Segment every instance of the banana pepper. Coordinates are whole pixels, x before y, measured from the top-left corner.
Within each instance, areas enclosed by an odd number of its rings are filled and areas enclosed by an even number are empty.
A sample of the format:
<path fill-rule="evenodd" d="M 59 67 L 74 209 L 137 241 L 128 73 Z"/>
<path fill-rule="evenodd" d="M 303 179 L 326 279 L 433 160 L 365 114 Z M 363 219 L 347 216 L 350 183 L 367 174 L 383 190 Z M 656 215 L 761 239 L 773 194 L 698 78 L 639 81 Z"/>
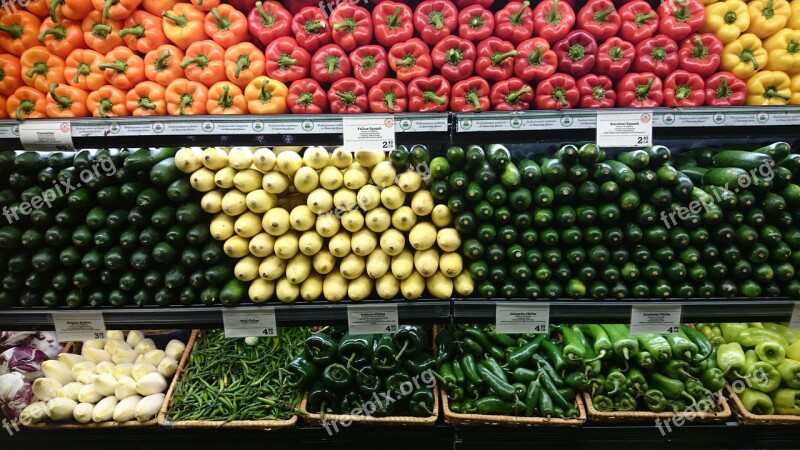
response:
<path fill-rule="evenodd" d="M 779 31 L 764 41 L 764 47 L 768 53 L 768 61 L 766 67 L 767 70 L 776 70 L 785 72 L 791 74 L 800 72 L 800 29 L 790 29 L 786 28 Z"/>
<path fill-rule="evenodd" d="M 743 392 L 738 396 L 746 410 L 754 414 L 761 415 L 770 415 L 774 413 L 774 408 L 772 400 L 767 394 L 751 389 L 745 388 Z"/>
<path fill-rule="evenodd" d="M 750 17 L 748 8 L 745 2 L 738 0 L 728 0 L 723 2 L 712 3 L 706 7 L 705 21 L 701 28 L 701 33 L 713 33 L 725 44 L 732 42 L 748 29 L 750 25 Z"/>
<path fill-rule="evenodd" d="M 760 70 L 764 69 L 767 63 L 768 55 L 767 50 L 763 48 L 762 41 L 755 35 L 751 33 L 746 33 L 735 40 L 725 45 L 722 54 L 721 67 L 727 71 L 731 72 L 737 77 L 743 79 L 749 78 Z"/>
<path fill-rule="evenodd" d="M 773 404 L 775 409 L 775 413 L 782 415 L 800 415 L 800 390 L 783 388 L 775 391 L 772 395 Z"/>
<path fill-rule="evenodd" d="M 791 8 L 787 0 L 753 0 L 748 3 L 748 7 L 750 15 L 750 25 L 747 31 L 754 34 L 760 38 L 764 39 L 772 35 L 785 27 L 791 15 Z"/>
<path fill-rule="evenodd" d="M 748 90 L 747 105 L 784 105 L 788 103 L 791 97 L 790 82 L 790 78 L 786 73 L 778 71 L 762 71 L 752 76 L 747 81 Z"/>

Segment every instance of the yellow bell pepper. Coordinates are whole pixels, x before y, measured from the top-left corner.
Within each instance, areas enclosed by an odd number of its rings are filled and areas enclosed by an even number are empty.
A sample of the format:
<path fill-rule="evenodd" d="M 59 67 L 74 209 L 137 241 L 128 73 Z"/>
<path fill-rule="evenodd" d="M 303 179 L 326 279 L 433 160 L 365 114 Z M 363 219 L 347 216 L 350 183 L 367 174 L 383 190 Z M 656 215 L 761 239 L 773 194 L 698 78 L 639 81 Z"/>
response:
<path fill-rule="evenodd" d="M 701 0 L 701 2 L 705 5 L 710 5 L 719 2 L 719 0 Z"/>
<path fill-rule="evenodd" d="M 800 0 L 793 0 L 790 4 L 791 14 L 790 18 L 787 24 L 787 27 L 796 30 L 800 29 Z"/>
<path fill-rule="evenodd" d="M 735 40 L 750 27 L 750 19 L 748 7 L 742 0 L 728 0 L 706 6 L 705 20 L 701 30 L 702 33 L 713 33 L 725 44 L 729 43 Z"/>
<path fill-rule="evenodd" d="M 721 65 L 725 70 L 730 72 L 740 79 L 746 79 L 765 67 L 768 59 L 768 53 L 763 47 L 761 40 L 755 34 L 747 33 L 742 35 L 737 39 L 725 45 L 722 52 Z"/>
<path fill-rule="evenodd" d="M 800 30 L 793 30 L 786 27 L 764 41 L 764 47 L 768 53 L 768 61 L 766 66 L 766 70 L 774 70 L 783 71 L 789 74 L 800 72 Z"/>
<path fill-rule="evenodd" d="M 799 73 L 792 76 L 790 80 L 790 88 L 792 93 L 789 103 L 793 105 L 800 105 L 800 73 Z"/>
<path fill-rule="evenodd" d="M 746 101 L 746 105 L 786 105 L 791 98 L 792 92 L 790 86 L 791 81 L 789 77 L 785 72 L 775 71 L 762 71 L 754 75 L 747 80 L 748 95 Z"/>
<path fill-rule="evenodd" d="M 754 0 L 748 3 L 750 18 L 750 26 L 747 31 L 754 34 L 760 38 L 765 39 L 785 27 L 791 15 L 791 8 L 787 0 Z"/>

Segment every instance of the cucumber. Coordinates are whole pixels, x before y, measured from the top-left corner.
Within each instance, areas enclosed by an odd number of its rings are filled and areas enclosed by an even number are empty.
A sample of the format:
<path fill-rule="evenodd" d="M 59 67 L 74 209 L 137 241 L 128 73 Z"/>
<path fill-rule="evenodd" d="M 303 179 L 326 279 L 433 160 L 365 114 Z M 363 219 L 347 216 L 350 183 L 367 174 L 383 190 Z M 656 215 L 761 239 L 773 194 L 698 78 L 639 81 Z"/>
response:
<path fill-rule="evenodd" d="M 769 155 L 765 153 L 731 150 L 725 150 L 714 155 L 713 160 L 713 165 L 718 168 L 737 168 L 746 170 L 757 169 L 761 167 L 775 167 L 775 162 Z"/>
<path fill-rule="evenodd" d="M 605 181 L 600 187 L 600 195 L 603 200 L 610 201 L 616 199 L 620 193 L 620 185 L 614 181 Z"/>
<path fill-rule="evenodd" d="M 554 215 L 552 210 L 548 209 L 534 209 L 534 221 L 537 226 L 541 229 L 549 226 L 554 220 Z"/>
<path fill-rule="evenodd" d="M 165 265 L 169 265 L 177 259 L 177 252 L 171 245 L 166 242 L 160 242 L 152 249 L 152 255 L 153 259 L 157 262 Z"/>
<path fill-rule="evenodd" d="M 173 218 L 175 215 L 175 207 L 168 205 L 166 205 L 159 208 L 154 212 L 150 218 L 152 225 L 158 228 L 165 228 L 169 226 L 172 222 Z"/>
<path fill-rule="evenodd" d="M 661 264 L 664 265 L 668 264 L 674 261 L 676 257 L 676 254 L 674 249 L 668 246 L 664 246 L 656 251 L 653 258 Z"/>
<path fill-rule="evenodd" d="M 34 249 L 42 248 L 45 244 L 44 234 L 38 230 L 34 229 L 27 229 L 22 235 L 20 239 L 21 243 L 24 248 Z"/>
<path fill-rule="evenodd" d="M 150 258 L 151 252 L 147 249 L 139 248 L 132 252 L 129 261 L 131 267 L 137 270 L 145 270 L 149 269 L 152 263 Z"/>
<path fill-rule="evenodd" d="M 166 272 L 164 276 L 164 285 L 169 289 L 177 289 L 183 286 L 188 275 L 188 274 L 184 268 L 178 265 L 173 267 Z"/>
<path fill-rule="evenodd" d="M 595 244 L 601 242 L 604 236 L 602 231 L 599 227 L 591 226 L 584 229 L 583 234 L 583 240 L 589 244 Z"/>
<path fill-rule="evenodd" d="M 470 264 L 468 269 L 470 274 L 476 281 L 480 282 L 486 280 L 488 276 L 488 265 L 483 261 L 475 261 Z"/>
<path fill-rule="evenodd" d="M 474 174 L 474 178 L 479 184 L 482 188 L 487 188 L 494 184 L 497 178 L 497 174 L 490 164 L 484 161 L 479 167 L 475 169 Z"/>
<path fill-rule="evenodd" d="M 222 243 L 214 241 L 211 241 L 206 244 L 201 253 L 203 263 L 209 266 L 216 264 L 222 259 L 224 255 L 224 251 L 222 247 Z"/>
<path fill-rule="evenodd" d="M 109 228 L 105 228 L 96 232 L 93 237 L 93 241 L 96 247 L 102 249 L 106 249 L 110 248 L 115 245 L 118 241 L 116 234 Z"/>
<path fill-rule="evenodd" d="M 128 182 L 121 185 L 119 189 L 121 199 L 128 204 L 131 204 L 135 202 L 141 192 L 146 189 L 145 185 L 140 182 Z"/>
<path fill-rule="evenodd" d="M 596 218 L 598 213 L 595 207 L 589 206 L 583 205 L 585 206 L 580 206 L 575 210 L 576 216 L 576 220 L 580 223 L 585 225 L 593 222 Z"/>
<path fill-rule="evenodd" d="M 121 247 L 114 247 L 106 252 L 104 256 L 104 263 L 106 268 L 113 270 L 119 270 L 124 269 L 127 265 L 129 258 L 127 252 Z"/>
<path fill-rule="evenodd" d="M 605 230 L 605 240 L 606 244 L 610 247 L 615 247 L 622 244 L 624 241 L 624 233 L 621 228 L 617 227 L 613 227 Z"/>
<path fill-rule="evenodd" d="M 98 230 L 106 226 L 107 218 L 107 213 L 102 207 L 98 206 L 89 211 L 86 215 L 85 223 L 90 229 L 94 230 Z"/>
<path fill-rule="evenodd" d="M 559 207 L 556 211 L 555 219 L 558 225 L 565 226 L 569 226 L 573 224 L 577 218 L 577 214 L 574 208 L 568 205 L 564 205 Z"/>
<path fill-rule="evenodd" d="M 26 151 L 16 155 L 14 159 L 14 166 L 17 171 L 25 173 L 31 173 L 39 171 L 47 166 L 47 159 L 42 153 L 31 151 Z"/>
<path fill-rule="evenodd" d="M 639 195 L 635 189 L 628 189 L 621 193 L 619 200 L 619 205 L 623 210 L 630 211 L 636 210 L 639 206 L 641 202 Z"/>
<path fill-rule="evenodd" d="M 560 204 L 569 203 L 574 199 L 576 192 L 575 188 L 573 184 L 568 182 L 563 182 L 555 186 L 553 190 L 555 197 L 555 201 Z"/>
<path fill-rule="evenodd" d="M 25 273 L 30 270 L 31 264 L 30 258 L 30 254 L 23 252 L 16 252 L 10 256 L 7 262 L 7 266 L 8 272 L 13 273 Z M 78 254 L 78 260 L 80 257 Z"/>
<path fill-rule="evenodd" d="M 462 147 L 458 146 L 452 146 L 447 149 L 446 153 L 446 157 L 449 162 L 454 169 L 459 170 L 463 169 L 466 161 L 466 155 L 465 151 Z"/>
<path fill-rule="evenodd" d="M 553 190 L 549 186 L 541 185 L 536 188 L 533 194 L 533 200 L 536 205 L 540 207 L 546 207 L 552 204 L 555 199 L 555 194 Z"/>
<path fill-rule="evenodd" d="M 598 184 L 590 180 L 585 180 L 579 187 L 577 191 L 577 197 L 583 202 L 589 203 L 593 202 L 599 198 L 599 192 L 600 188 Z"/>
<path fill-rule="evenodd" d="M 72 274 L 67 271 L 60 271 L 54 275 L 51 281 L 52 287 L 58 291 L 64 291 L 68 289 L 72 286 Z"/>
<path fill-rule="evenodd" d="M 774 176 L 772 180 L 776 189 L 782 190 L 789 186 L 794 178 L 794 176 L 791 171 L 783 167 L 777 167 L 773 168 Z"/>
<path fill-rule="evenodd" d="M 174 181 L 183 176 L 182 172 L 180 171 L 175 163 L 175 157 L 169 157 L 155 164 L 150 171 L 150 181 L 157 186 L 166 187 Z"/>
<path fill-rule="evenodd" d="M 767 215 L 776 216 L 787 209 L 787 203 L 785 199 L 780 195 L 773 193 L 769 193 L 764 196 L 762 202 L 762 206 Z"/>
<path fill-rule="evenodd" d="M 729 188 L 737 186 L 744 186 L 744 184 L 740 184 L 740 180 L 746 180 L 749 184 L 749 175 L 746 170 L 739 168 L 718 168 L 714 169 L 711 169 L 704 173 L 702 179 L 702 185 L 714 185 Z"/>
<path fill-rule="evenodd" d="M 513 216 L 513 223 L 515 227 L 519 230 L 525 230 L 533 224 L 533 216 L 530 212 L 526 211 L 522 211 Z"/>
<path fill-rule="evenodd" d="M 139 272 L 133 271 L 127 271 L 120 276 L 119 281 L 119 288 L 124 291 L 134 291 L 140 287 Z"/>
<path fill-rule="evenodd" d="M 800 154 L 794 153 L 788 155 L 777 163 L 777 167 L 783 167 L 791 171 L 794 177 L 800 176 Z"/>

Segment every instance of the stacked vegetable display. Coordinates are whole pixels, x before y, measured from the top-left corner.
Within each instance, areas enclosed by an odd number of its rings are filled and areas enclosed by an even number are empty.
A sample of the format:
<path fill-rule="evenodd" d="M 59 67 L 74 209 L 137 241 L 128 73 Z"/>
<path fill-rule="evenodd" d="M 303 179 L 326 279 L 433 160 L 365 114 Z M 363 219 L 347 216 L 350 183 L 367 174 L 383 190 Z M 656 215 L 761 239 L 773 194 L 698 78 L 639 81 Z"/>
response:
<path fill-rule="evenodd" d="M 281 302 L 294 302 L 298 297 L 310 302 L 321 297 L 334 302 L 347 298 L 356 301 L 366 299 L 374 290 L 382 299 L 392 299 L 400 294 L 407 299 L 417 299 L 426 291 L 438 298 L 449 299 L 455 290 L 463 294 L 471 292 L 471 278 L 462 272 L 459 235 L 451 226 L 451 216 L 446 206 L 435 207 L 431 193 L 426 186 L 430 156 L 427 147 L 415 146 L 409 151 L 403 147 L 394 150 L 388 160 L 386 152 L 349 152 L 339 148 L 331 153 L 323 147 L 297 148 L 231 148 L 181 148 L 176 159 L 179 169 L 190 174 L 192 187 L 206 194 L 202 197 L 202 209 L 215 215 L 210 226 L 211 237 L 224 243 L 225 254 L 238 260 L 233 271 L 239 282 L 250 283 L 249 298 L 257 304 L 276 296 Z M 222 301 L 227 305 L 238 303 L 245 297 L 243 288 L 241 295 Z"/>
<path fill-rule="evenodd" d="M 570 298 L 725 297 L 800 296 L 800 282 L 796 277 L 800 233 L 795 224 L 800 203 L 800 188 L 791 181 L 800 175 L 799 155 L 791 154 L 787 143 L 777 143 L 749 151 L 702 149 L 673 157 L 665 146 L 654 146 L 609 157 L 595 145 L 565 145 L 552 155 L 541 153 L 515 163 L 508 149 L 500 145 L 449 148 L 446 156 L 431 162 L 433 195 L 453 212 L 455 225 L 464 240 L 461 249 L 481 297 Z"/>
<path fill-rule="evenodd" d="M 800 104 L 800 58 L 796 49 L 800 30 L 800 14 L 786 0 L 705 2 L 698 0 L 668 0 L 655 7 L 643 0 L 624 3 L 618 9 L 611 0 L 520 2 L 452 2 L 445 0 L 364 2 L 369 9 L 351 2 L 337 2 L 335 6 L 293 1 L 277 1 L 223 3 L 197 0 L 115 2 L 71 0 L 37 0 L 9 10 L 0 18 L 0 44 L 7 54 L 0 55 L 0 117 L 16 118 L 151 115 L 402 112 L 513 110 L 612 107 L 763 105 Z"/>
<path fill-rule="evenodd" d="M 302 353 L 303 340 L 308 336 L 308 330 L 301 328 L 280 328 L 277 337 L 237 339 L 226 339 L 222 330 L 208 330 L 198 339 L 191 352 L 187 366 L 174 390 L 167 414 L 167 422 L 194 421 L 217 421 L 226 422 L 242 420 L 253 421 L 286 420 L 295 414 L 295 410 L 302 397 L 302 392 L 295 386 L 290 386 L 290 378 L 283 373 L 295 357 Z"/>
<path fill-rule="evenodd" d="M 425 417 L 434 415 L 434 395 L 436 359 L 432 354 L 427 332 L 423 327 L 414 325 L 403 325 L 393 334 L 369 335 L 351 335 L 344 329 L 335 327 L 316 332 L 306 339 L 303 354 L 290 362 L 286 368 L 288 372 L 287 381 L 293 387 L 307 389 L 307 411 L 314 413 L 356 414 L 356 410 L 375 417 L 398 415 Z"/>
<path fill-rule="evenodd" d="M 98 306 L 191 304 L 199 299 L 206 303 L 216 303 L 226 292 L 221 286 L 232 278 L 231 265 L 225 260 L 221 244 L 210 238 L 208 218 L 199 206 L 199 197 L 175 165 L 175 148 L 145 149 L 135 150 L 85 150 L 75 153 L 0 152 L 0 171 L 5 180 L 0 189 L 0 202 L 6 224 L 0 228 L 0 246 L 3 250 L 0 267 L 3 288 L 0 292 L 0 306 Z"/>

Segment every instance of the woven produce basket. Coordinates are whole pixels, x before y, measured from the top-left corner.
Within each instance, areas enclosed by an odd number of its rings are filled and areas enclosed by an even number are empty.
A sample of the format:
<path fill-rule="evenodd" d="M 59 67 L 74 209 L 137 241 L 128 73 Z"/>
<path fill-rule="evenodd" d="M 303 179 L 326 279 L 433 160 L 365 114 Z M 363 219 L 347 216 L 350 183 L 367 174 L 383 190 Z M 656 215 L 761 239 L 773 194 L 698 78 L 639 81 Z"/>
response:
<path fill-rule="evenodd" d="M 198 332 L 193 335 L 187 347 L 183 357 L 180 363 L 167 392 L 165 400 L 157 417 L 157 422 L 160 426 L 176 428 L 224 428 L 247 429 L 269 430 L 292 427 L 297 423 L 298 416 L 294 415 L 289 419 L 285 420 L 245 421 L 172 421 L 167 416 L 174 399 L 174 392 L 180 380 L 188 365 L 190 355 L 196 341 L 202 333 Z"/>
<path fill-rule="evenodd" d="M 450 410 L 448 399 L 446 393 L 442 390 L 442 403 L 444 411 L 445 421 L 452 424 L 473 426 L 478 425 L 523 426 L 542 426 L 565 427 L 578 427 L 585 423 L 587 417 L 585 407 L 580 395 L 576 395 L 575 404 L 579 412 L 579 417 L 571 419 L 552 418 L 542 417 L 524 417 L 497 415 L 469 414 L 465 413 L 455 413 Z"/>
<path fill-rule="evenodd" d="M 80 424 L 78 423 L 62 423 L 46 421 L 34 424 L 28 424 L 28 428 L 40 430 L 68 430 L 73 429 L 77 430 L 94 429 L 140 428 L 158 426 L 158 417 L 148 421 L 140 422 L 135 420 L 124 422 L 109 421 L 107 422 Z M 153 339 L 158 343 L 163 340 L 163 344 L 158 348 L 162 348 L 167 342 L 173 338 L 186 341 L 186 339 L 180 339 L 180 336 L 175 334 L 181 331 L 171 330 L 142 330 L 146 337 Z M 179 367 L 184 365 L 187 360 L 192 345 L 199 330 L 192 330 L 190 335 L 184 352 L 179 363 Z M 62 352 L 79 354 L 83 345 L 79 342 L 69 342 L 65 344 Z M 166 396 L 161 408 L 163 410 L 170 396 Z M 179 376 L 177 371 L 172 382 Z"/>
<path fill-rule="evenodd" d="M 336 414 L 326 414 L 312 413 L 307 411 L 307 392 L 304 396 L 300 408 L 302 412 L 304 421 L 310 423 L 319 424 L 324 422 L 332 422 L 337 423 L 350 422 L 362 424 L 370 424 L 410 426 L 431 426 L 435 424 L 438 419 L 439 413 L 439 391 L 438 386 L 434 386 L 434 398 L 433 415 L 426 417 L 403 416 L 374 417 L 366 415 Z"/>
<path fill-rule="evenodd" d="M 590 394 L 584 391 L 583 395 L 588 415 L 590 421 L 607 423 L 614 422 L 653 422 L 659 419 L 665 420 L 682 417 L 689 422 L 701 422 L 705 423 L 714 422 L 722 422 L 728 419 L 732 416 L 732 412 L 724 398 L 717 397 L 717 410 L 713 412 L 707 412 L 699 411 L 691 413 L 683 412 L 675 413 L 666 411 L 658 413 L 647 411 L 625 411 L 603 412 L 595 409 Z M 695 417 L 689 420 L 687 416 L 693 414 Z"/>
<path fill-rule="evenodd" d="M 729 383 L 725 389 L 733 405 L 733 408 L 736 414 L 738 422 L 744 425 L 800 425 L 800 416 L 790 415 L 757 415 L 747 411 L 738 396 Z"/>

